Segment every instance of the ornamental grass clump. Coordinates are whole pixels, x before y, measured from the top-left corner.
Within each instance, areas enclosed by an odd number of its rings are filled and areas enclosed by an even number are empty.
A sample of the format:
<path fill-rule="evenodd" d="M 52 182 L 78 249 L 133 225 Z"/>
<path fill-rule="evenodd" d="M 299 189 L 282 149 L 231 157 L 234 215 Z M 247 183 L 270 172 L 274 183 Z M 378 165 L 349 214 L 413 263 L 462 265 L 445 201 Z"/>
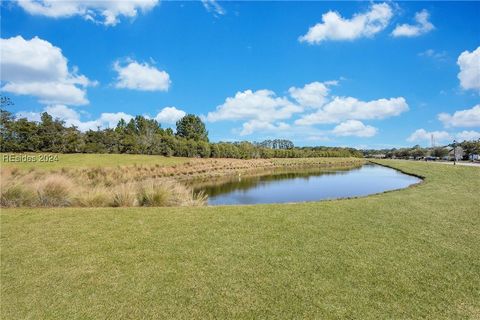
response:
<path fill-rule="evenodd" d="M 0 203 L 1 207 L 30 207 L 35 205 L 36 201 L 36 195 L 34 191 L 19 184 L 15 184 L 11 182 L 1 186 L 1 190 Z"/>
<path fill-rule="evenodd" d="M 112 197 L 111 206 L 116 207 L 129 207 L 136 206 L 138 203 L 136 196 L 135 190 L 135 186 L 131 183 L 124 183 L 114 188 Z"/>
<path fill-rule="evenodd" d="M 94 187 L 93 189 L 89 188 L 88 190 L 84 190 L 80 192 L 80 194 L 75 197 L 74 202 L 74 206 L 87 207 L 107 207 L 112 206 L 113 201 L 112 198 L 113 197 L 112 193 L 109 189 L 102 187 Z"/>
<path fill-rule="evenodd" d="M 45 179 L 36 184 L 36 188 L 38 200 L 38 205 L 48 207 L 58 207 L 69 206 L 72 202 L 72 198 L 71 194 L 74 190 L 72 181 L 68 178 L 64 176 L 58 174 L 54 174 L 46 177 Z"/>
<path fill-rule="evenodd" d="M 166 183 L 163 181 L 147 181 L 140 184 L 137 194 L 138 204 L 141 206 L 154 206 L 152 207 L 161 206 L 171 206 L 174 198 L 171 194 L 175 191 L 170 188 L 170 183 Z"/>

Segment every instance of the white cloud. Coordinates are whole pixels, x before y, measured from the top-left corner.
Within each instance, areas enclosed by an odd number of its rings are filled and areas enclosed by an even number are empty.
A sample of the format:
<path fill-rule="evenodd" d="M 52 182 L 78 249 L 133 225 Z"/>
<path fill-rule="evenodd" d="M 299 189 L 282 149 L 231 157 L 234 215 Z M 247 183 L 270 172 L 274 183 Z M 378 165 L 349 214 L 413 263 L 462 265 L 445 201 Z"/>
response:
<path fill-rule="evenodd" d="M 365 102 L 352 97 L 329 97 L 330 86 L 336 85 L 338 81 L 330 81 L 326 82 L 313 82 L 299 88 L 292 87 L 288 90 L 291 100 L 288 96 L 278 97 L 273 91 L 265 89 L 256 91 L 249 90 L 238 92 L 232 97 L 228 97 L 222 105 L 217 106 L 215 110 L 202 117 L 205 121 L 211 122 L 224 121 L 243 121 L 242 128 L 233 129 L 234 134 L 247 135 L 256 132 L 280 132 L 285 136 L 302 134 L 303 141 L 307 135 L 324 136 L 332 133 L 332 131 L 318 132 L 312 126 L 318 124 L 337 124 L 349 120 L 378 120 L 399 115 L 409 109 L 408 105 L 403 97 L 376 100 Z M 357 135 L 369 136 L 376 133 L 376 129 L 370 126 L 364 126 L 358 130 Z M 294 121 L 295 126 L 286 122 L 297 115 L 301 117 Z M 346 123 L 352 125 L 362 124 L 358 121 Z M 310 110 L 314 109 L 312 113 L 304 114 L 305 110 Z M 341 129 L 346 125 L 338 127 L 337 132 Z"/>
<path fill-rule="evenodd" d="M 43 108 L 42 112 L 46 112 L 52 116 L 52 118 L 64 121 L 67 127 L 76 126 L 80 131 L 95 130 L 99 127 L 102 128 L 115 128 L 120 120 L 123 119 L 128 122 L 135 117 L 130 114 L 122 112 L 108 113 L 101 113 L 97 119 L 86 121 L 81 121 L 81 115 L 82 111 L 77 111 L 64 105 L 51 105 Z M 166 123 L 170 124 L 175 122 L 186 114 L 183 110 L 178 109 L 174 107 L 166 107 L 159 112 L 154 119 L 161 123 Z M 17 118 L 26 118 L 31 121 L 41 121 L 41 112 L 35 112 L 21 111 L 15 114 Z M 145 115 L 146 118 L 153 119 L 149 116 Z"/>
<path fill-rule="evenodd" d="M 163 123 L 174 124 L 180 119 L 186 115 L 186 113 L 182 110 L 180 110 L 174 107 L 165 107 L 155 116 L 155 120 L 162 124 Z"/>
<path fill-rule="evenodd" d="M 32 15 L 39 15 L 54 18 L 63 18 L 75 16 L 80 16 L 87 20 L 93 21 L 99 23 L 109 26 L 113 26 L 117 24 L 121 16 L 129 18 L 135 18 L 139 11 L 146 12 L 150 10 L 158 4 L 159 0 L 130 0 L 126 1 L 120 0 L 101 0 L 97 1 L 85 0 L 70 0 L 66 1 L 50 0 L 17 0 L 18 5 Z"/>
<path fill-rule="evenodd" d="M 458 140 L 461 141 L 468 140 L 466 141 L 476 140 L 480 139 L 480 132 L 474 131 L 463 131 L 461 132 L 460 132 L 456 135 Z"/>
<path fill-rule="evenodd" d="M 418 55 L 422 57 L 428 57 L 438 61 L 445 61 L 447 54 L 445 51 L 438 52 L 432 49 L 428 49 L 424 51 L 419 53 Z"/>
<path fill-rule="evenodd" d="M 458 58 L 457 63 L 461 69 L 458 75 L 462 89 L 474 89 L 480 90 L 480 47 L 476 47 L 478 48 L 472 52 L 466 51 L 462 52 Z"/>
<path fill-rule="evenodd" d="M 15 114 L 16 118 L 25 118 L 29 120 L 30 121 L 39 121 L 41 120 L 41 116 L 40 113 L 28 111 L 20 111 Z"/>
<path fill-rule="evenodd" d="M 245 135 L 249 135 L 253 133 L 258 131 L 262 132 L 266 132 L 283 131 L 289 129 L 290 127 L 287 123 L 283 122 L 279 122 L 274 124 L 267 121 L 255 120 L 251 120 L 243 124 L 242 129 L 240 132 L 240 135 L 245 136 Z"/>
<path fill-rule="evenodd" d="M 216 111 L 208 113 L 206 120 L 212 122 L 226 120 L 257 120 L 270 122 L 274 120 L 288 119 L 295 113 L 303 111 L 303 108 L 294 104 L 284 97 L 277 97 L 273 91 L 267 90 L 259 90 L 254 92 L 250 89 L 242 92 L 237 92 L 234 97 L 228 97 L 222 105 L 216 107 Z"/>
<path fill-rule="evenodd" d="M 19 95 L 32 95 L 38 97 L 40 103 L 44 104 L 59 103 L 63 103 L 71 105 L 82 105 L 90 103 L 85 96 L 86 92 L 82 89 L 74 85 L 61 83 L 51 82 L 44 83 L 40 82 L 30 83 L 17 83 L 9 82 L 2 87 L 3 91 Z"/>
<path fill-rule="evenodd" d="M 51 106 L 46 106 L 42 112 L 46 112 L 51 115 L 53 119 L 58 119 L 64 121 L 67 127 L 74 126 L 78 127 L 82 131 L 86 131 L 90 129 L 94 130 L 99 126 L 101 126 L 101 124 L 98 120 L 94 121 L 80 122 L 80 114 L 76 111 L 64 105 L 53 105 Z M 26 118 L 31 121 L 41 121 L 41 113 L 20 111 L 16 115 L 17 118 Z"/>
<path fill-rule="evenodd" d="M 114 70 L 118 73 L 116 87 L 119 88 L 124 88 L 145 91 L 168 91 L 171 81 L 168 73 L 160 70 L 146 63 L 139 63 L 135 61 L 128 61 L 126 65 L 122 65 L 118 60 L 114 64 Z"/>
<path fill-rule="evenodd" d="M 422 141 L 431 141 L 431 139 L 432 135 L 433 135 L 435 142 L 441 143 L 442 142 L 446 142 L 453 139 L 452 138 L 451 136 L 448 132 L 444 131 L 433 131 L 429 132 L 423 129 L 418 129 L 410 135 L 407 139 L 407 141 L 411 142 Z"/>
<path fill-rule="evenodd" d="M 316 112 L 302 116 L 301 118 L 295 121 L 296 124 L 301 125 L 308 125 L 332 123 L 336 123 L 347 120 L 358 120 L 381 119 L 400 115 L 400 114 L 409 110 L 408 105 L 403 97 L 392 98 L 388 99 L 381 99 L 364 102 L 352 97 L 335 97 L 334 99 Z"/>
<path fill-rule="evenodd" d="M 297 101 L 297 103 L 303 106 L 307 107 L 318 108 L 324 105 L 328 99 L 327 98 L 329 91 L 328 85 L 338 84 L 335 82 L 327 82 L 323 83 L 319 82 L 313 82 L 308 84 L 307 84 L 302 88 L 291 87 L 289 90 L 290 96 Z"/>
<path fill-rule="evenodd" d="M 209 112 L 205 119 L 210 122 L 226 120 L 244 120 L 241 130 L 233 130 L 241 135 L 248 135 L 258 131 L 263 132 L 283 130 L 287 130 L 289 127 L 286 123 L 278 121 L 291 118 L 296 113 L 303 111 L 303 107 L 295 104 L 284 97 L 277 97 L 273 91 L 267 90 L 259 90 L 254 92 L 250 89 L 242 92 L 237 92 L 234 97 L 228 97 L 222 105 L 218 106 L 214 112 Z"/>
<path fill-rule="evenodd" d="M 98 119 L 87 121 L 82 121 L 80 113 L 77 111 L 64 105 L 51 105 L 44 108 L 42 112 L 46 112 L 54 118 L 64 121 L 67 127 L 76 126 L 80 131 L 95 130 L 99 127 L 102 128 L 114 128 L 122 118 L 127 122 L 134 117 L 123 112 L 111 113 L 102 113 Z M 15 114 L 17 118 L 26 118 L 31 121 L 41 121 L 41 112 L 31 112 L 21 111 Z"/>
<path fill-rule="evenodd" d="M 77 129 L 83 132 L 90 130 L 96 130 L 99 128 L 103 128 L 102 124 L 100 121 L 96 120 L 81 122 L 83 121 L 72 119 L 66 119 L 68 120 L 64 120 L 66 125 L 69 126 L 73 126 L 77 127 Z"/>
<path fill-rule="evenodd" d="M 320 142 L 318 141 L 324 142 L 331 141 L 331 139 L 325 135 L 317 135 L 313 134 L 315 135 L 310 135 L 305 139 L 308 141 L 315 141 Z"/>
<path fill-rule="evenodd" d="M 386 28 L 390 21 L 393 15 L 391 7 L 385 2 L 380 4 L 373 4 L 368 12 L 355 14 L 351 19 L 346 19 L 340 16 L 339 12 L 330 11 L 322 15 L 322 23 L 318 23 L 309 29 L 307 33 L 299 38 L 299 42 L 306 42 L 312 44 L 318 44 L 323 41 L 332 40 L 353 40 L 362 37 L 371 37 Z"/>
<path fill-rule="evenodd" d="M 415 14 L 415 18 L 416 24 L 414 25 L 407 24 L 397 25 L 393 31 L 391 36 L 398 37 L 415 37 L 429 32 L 434 29 L 434 25 L 428 21 L 430 15 L 428 11 L 424 9 L 424 10 L 420 11 Z"/>
<path fill-rule="evenodd" d="M 50 115 L 55 119 L 67 120 L 65 119 L 79 120 L 80 116 L 78 112 L 64 105 L 51 105 L 53 106 L 48 106 L 44 108 L 44 112 L 46 112 Z"/>
<path fill-rule="evenodd" d="M 364 125 L 361 121 L 355 120 L 349 120 L 344 122 L 343 122 L 338 125 L 333 129 L 332 133 L 339 136 L 347 136 L 366 137 L 370 137 L 375 136 L 378 130 L 374 126 Z"/>
<path fill-rule="evenodd" d="M 92 82 L 86 77 L 82 75 L 78 75 L 76 68 L 69 70 L 67 58 L 63 56 L 61 49 L 42 39 L 35 37 L 30 40 L 25 40 L 22 36 L 18 36 L 7 39 L 0 39 L 0 49 L 1 57 L 0 62 L 2 87 L 2 91 L 20 95 L 29 95 L 37 97 L 41 103 L 46 104 L 84 105 L 89 103 L 86 97 L 86 87 L 92 85 L 96 85 L 96 82 Z"/>
<path fill-rule="evenodd" d="M 101 127 L 113 128 L 117 126 L 118 122 L 122 119 L 128 122 L 135 117 L 131 115 L 123 112 L 118 112 L 116 113 L 103 113 L 101 114 L 99 119 L 97 120 Z"/>
<path fill-rule="evenodd" d="M 205 8 L 208 12 L 212 12 L 217 15 L 224 15 L 226 12 L 222 6 L 220 6 L 216 0 L 201 0 L 201 1 Z"/>
<path fill-rule="evenodd" d="M 437 118 L 443 123 L 445 127 L 480 127 L 480 104 L 478 104 L 470 109 L 458 111 L 451 115 L 447 113 L 440 113 Z"/>

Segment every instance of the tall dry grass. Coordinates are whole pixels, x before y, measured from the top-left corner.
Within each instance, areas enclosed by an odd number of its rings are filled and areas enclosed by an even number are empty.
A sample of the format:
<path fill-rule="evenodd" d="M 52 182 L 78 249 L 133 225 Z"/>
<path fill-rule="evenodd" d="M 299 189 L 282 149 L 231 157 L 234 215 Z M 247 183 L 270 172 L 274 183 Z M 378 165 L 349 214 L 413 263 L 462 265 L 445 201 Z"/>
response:
<path fill-rule="evenodd" d="M 37 182 L 34 186 L 37 194 L 38 206 L 53 207 L 57 207 L 70 206 L 73 200 L 72 193 L 74 190 L 74 183 L 68 177 L 58 174 L 52 174 L 54 175 L 47 176 L 43 179 Z"/>
<path fill-rule="evenodd" d="M 205 196 L 194 194 L 190 188 L 170 178 L 158 177 L 143 179 L 133 174 L 128 175 L 105 171 L 98 169 L 80 174 L 74 171 L 42 172 L 38 171 L 20 172 L 1 168 L 1 187 L 0 207 L 64 207 L 68 206 L 95 207 L 172 206 L 195 206 L 204 205 L 207 200 Z"/>
<path fill-rule="evenodd" d="M 126 207 L 137 206 L 138 204 L 136 192 L 137 187 L 132 183 L 125 183 L 117 186 L 113 189 L 112 194 L 112 199 L 111 206 L 116 207 Z"/>
<path fill-rule="evenodd" d="M 0 203 L 2 207 L 72 206 L 91 207 L 169 206 L 194 206 L 206 204 L 207 196 L 203 194 L 194 194 L 191 188 L 186 186 L 187 182 L 196 179 L 208 180 L 217 179 L 234 174 L 252 174 L 259 170 L 282 168 L 305 167 L 316 168 L 329 167 L 354 166 L 363 163 L 364 159 L 352 158 L 300 158 L 298 159 L 253 159 L 249 160 L 233 159 L 195 159 L 183 164 L 171 166 L 145 165 L 87 168 L 63 168 L 51 171 L 31 169 L 25 170 L 14 168 L 1 168 L 0 175 L 1 198 Z"/>

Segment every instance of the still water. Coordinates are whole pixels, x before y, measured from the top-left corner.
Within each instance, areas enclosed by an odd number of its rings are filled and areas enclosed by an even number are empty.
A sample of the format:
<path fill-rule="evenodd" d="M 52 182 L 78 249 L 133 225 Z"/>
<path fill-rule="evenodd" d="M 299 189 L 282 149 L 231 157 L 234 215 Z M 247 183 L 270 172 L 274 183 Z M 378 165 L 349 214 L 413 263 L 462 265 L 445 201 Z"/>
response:
<path fill-rule="evenodd" d="M 220 183 L 210 184 L 203 184 L 194 186 L 196 191 L 204 191 L 208 196 L 208 205 L 215 205 L 253 204 L 270 203 L 283 203 L 313 201 L 369 195 L 386 191 L 404 188 L 421 181 L 419 178 L 407 175 L 393 169 L 373 164 L 366 164 L 358 168 L 343 170 L 298 170 L 286 172 L 271 172 L 267 175 L 251 176 L 236 176 Z"/>

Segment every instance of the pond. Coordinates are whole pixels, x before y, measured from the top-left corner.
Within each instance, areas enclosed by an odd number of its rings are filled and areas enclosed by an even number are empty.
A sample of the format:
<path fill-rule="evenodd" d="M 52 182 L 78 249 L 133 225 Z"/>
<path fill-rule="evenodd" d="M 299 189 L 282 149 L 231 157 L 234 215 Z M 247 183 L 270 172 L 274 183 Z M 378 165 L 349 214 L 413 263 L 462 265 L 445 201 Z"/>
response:
<path fill-rule="evenodd" d="M 347 169 L 316 169 L 285 171 L 273 171 L 263 175 L 247 176 L 239 175 L 225 179 L 224 181 L 212 183 L 198 183 L 193 185 L 196 192 L 202 191 L 208 195 L 208 205 L 256 204 L 301 202 L 364 196 L 391 190 L 401 189 L 420 182 L 419 178 L 404 174 L 396 170 L 378 165 L 368 163 L 360 167 Z"/>

